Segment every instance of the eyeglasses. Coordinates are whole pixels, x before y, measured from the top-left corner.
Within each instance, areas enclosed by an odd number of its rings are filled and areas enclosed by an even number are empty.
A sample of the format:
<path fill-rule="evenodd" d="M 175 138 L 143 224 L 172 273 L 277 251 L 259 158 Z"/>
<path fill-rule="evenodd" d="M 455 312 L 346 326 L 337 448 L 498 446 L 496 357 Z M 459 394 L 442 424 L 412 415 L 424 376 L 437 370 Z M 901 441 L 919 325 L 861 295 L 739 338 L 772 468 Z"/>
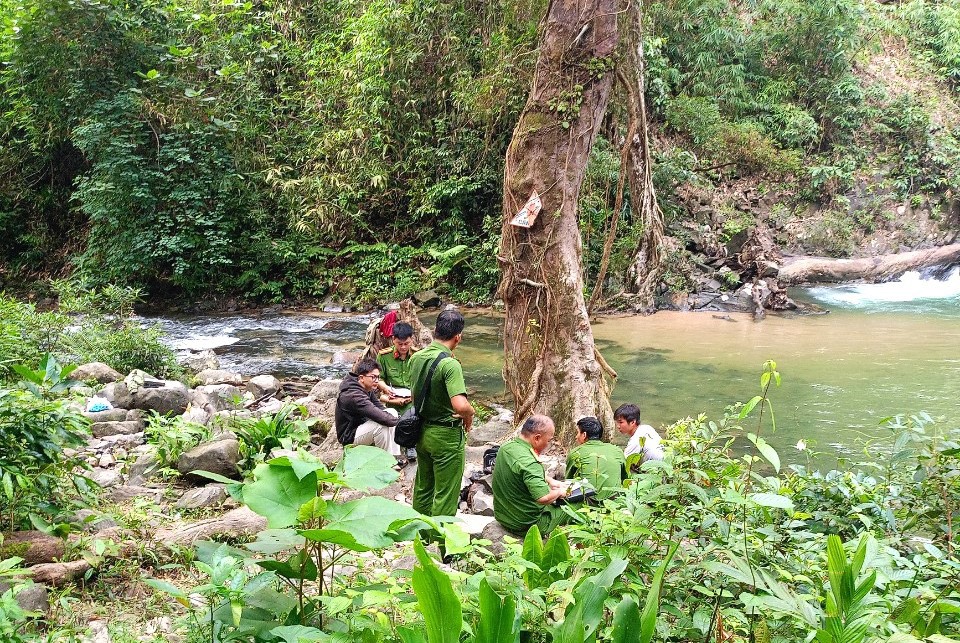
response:
<path fill-rule="evenodd" d="M 378 374 L 366 374 L 365 377 L 369 377 L 370 378 L 374 381 L 379 381 L 380 379 L 380 375 Z"/>

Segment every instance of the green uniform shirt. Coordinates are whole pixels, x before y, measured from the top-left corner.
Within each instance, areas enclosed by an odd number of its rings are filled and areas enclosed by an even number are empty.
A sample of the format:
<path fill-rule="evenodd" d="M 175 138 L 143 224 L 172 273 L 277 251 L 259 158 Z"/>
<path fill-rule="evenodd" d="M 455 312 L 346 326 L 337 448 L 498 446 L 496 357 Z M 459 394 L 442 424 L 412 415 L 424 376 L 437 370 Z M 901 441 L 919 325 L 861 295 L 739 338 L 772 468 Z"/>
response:
<path fill-rule="evenodd" d="M 623 451 L 615 445 L 597 440 L 589 440 L 569 451 L 566 463 L 566 475 L 567 479 L 578 477 L 586 479 L 598 492 L 598 497 L 606 497 L 611 494 L 601 492 L 604 488 L 620 486 L 624 478 L 625 460 Z"/>
<path fill-rule="evenodd" d="M 401 359 L 395 356 L 395 349 L 392 347 L 381 350 L 377 357 L 377 361 L 380 367 L 382 381 L 393 388 L 399 387 L 411 389 L 410 371 L 409 370 L 410 362 L 414 352 L 409 353 L 406 359 Z M 399 414 L 402 414 L 412 405 L 408 404 L 396 408 Z"/>
<path fill-rule="evenodd" d="M 550 493 L 551 489 L 545 478 L 545 469 L 537 458 L 530 444 L 520 438 L 514 438 L 500 447 L 496 458 L 492 481 L 495 518 L 504 528 L 519 535 L 524 534 L 528 528 L 539 520 L 546 508 L 536 500 Z"/>
<path fill-rule="evenodd" d="M 445 358 L 437 365 L 432 379 L 429 397 L 424 401 L 420 416 L 424 419 L 424 425 L 460 426 L 458 418 L 454 418 L 454 410 L 451 403 L 451 398 L 457 395 L 466 395 L 466 391 L 462 368 L 459 362 L 452 358 Z M 426 374 L 440 352 L 450 353 L 450 349 L 435 341 L 428 346 L 414 353 L 409 360 L 409 375 L 415 404 L 425 385 Z"/>

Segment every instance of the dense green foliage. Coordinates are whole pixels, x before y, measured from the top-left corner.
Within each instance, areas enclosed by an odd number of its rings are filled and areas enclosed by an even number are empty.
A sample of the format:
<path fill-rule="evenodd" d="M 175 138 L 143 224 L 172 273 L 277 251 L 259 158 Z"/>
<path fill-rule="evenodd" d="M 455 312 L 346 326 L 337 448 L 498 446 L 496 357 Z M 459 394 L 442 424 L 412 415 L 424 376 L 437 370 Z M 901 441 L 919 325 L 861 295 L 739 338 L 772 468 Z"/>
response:
<path fill-rule="evenodd" d="M 66 284 L 57 284 L 63 305 L 56 311 L 39 312 L 34 306 L 0 295 L 0 381 L 10 373 L 9 368 L 13 364 L 36 365 L 45 353 L 51 353 L 62 362 L 78 364 L 100 361 L 125 374 L 135 369 L 141 369 L 157 377 L 178 377 L 183 370 L 177 365 L 172 350 L 160 342 L 161 331 L 156 327 L 143 328 L 138 321 L 127 316 L 132 306 L 131 292 L 113 288 L 90 291 L 78 290 Z M 111 302 L 111 295 L 115 295 L 115 302 Z"/>
<path fill-rule="evenodd" d="M 17 372 L 23 377 L 18 388 L 0 388 L 0 517 L 0 531 L 15 530 L 30 524 L 30 519 L 44 521 L 57 517 L 70 504 L 68 499 L 77 497 L 90 490 L 91 485 L 73 469 L 81 464 L 77 458 L 64 456 L 64 449 L 80 445 L 88 433 L 89 421 L 75 409 L 68 406 L 59 398 L 70 382 L 68 377 L 72 367 L 61 368 L 55 359 L 47 355 L 43 359 L 37 372 L 17 364 Z"/>
<path fill-rule="evenodd" d="M 147 288 L 150 293 L 237 294 L 261 301 L 330 296 L 363 301 L 400 297 L 441 285 L 455 300 L 485 299 L 496 285 L 502 160 L 526 93 L 536 53 L 536 26 L 547 4 L 541 0 L 334 0 L 320 3 L 159 1 L 1 0 L 0 13 L 0 263 L 18 273 L 44 274 L 68 266 L 92 284 L 121 283 Z M 945 100 L 955 101 L 960 70 L 960 7 L 955 0 L 915 0 L 891 7 L 850 0 L 731 3 L 727 0 L 672 0 L 649 4 L 645 18 L 648 98 L 656 140 L 656 180 L 672 234 L 686 240 L 684 221 L 697 213 L 684 196 L 686 188 L 708 189 L 742 178 L 785 201 L 778 222 L 800 221 L 800 234 L 782 234 L 782 241 L 836 254 L 851 252 L 859 236 L 890 223 L 889 204 L 906 199 L 935 217 L 947 215 L 960 185 L 958 121 Z M 618 87 L 585 184 L 582 215 L 588 276 L 596 271 L 616 192 L 624 99 Z M 630 214 L 628 193 L 610 277 L 613 288 L 621 283 L 641 230 Z M 689 288 L 683 249 L 668 258 L 673 289 Z M 870 64 L 888 51 L 900 67 L 895 78 L 885 78 Z M 723 213 L 704 222 L 721 232 L 751 223 Z M 799 215 L 810 202 L 824 213 L 809 224 Z"/>

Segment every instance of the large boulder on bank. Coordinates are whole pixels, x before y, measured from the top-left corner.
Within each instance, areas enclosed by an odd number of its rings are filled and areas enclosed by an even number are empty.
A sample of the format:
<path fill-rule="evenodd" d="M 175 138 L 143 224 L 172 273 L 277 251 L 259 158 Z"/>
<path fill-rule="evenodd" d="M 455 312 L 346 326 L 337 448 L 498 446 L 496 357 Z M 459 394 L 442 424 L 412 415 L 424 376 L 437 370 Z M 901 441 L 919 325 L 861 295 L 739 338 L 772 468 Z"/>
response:
<path fill-rule="evenodd" d="M 234 439 L 224 439 L 202 444 L 181 455 L 177 463 L 177 469 L 182 475 L 197 478 L 189 475 L 192 471 L 199 470 L 207 471 L 231 478 L 237 478 L 239 474 L 239 442 Z M 199 480 L 207 481 L 204 477 Z"/>
<path fill-rule="evenodd" d="M 229 384 L 235 386 L 241 386 L 243 382 L 242 377 L 239 373 L 224 370 L 214 369 L 205 369 L 196 374 L 196 379 L 199 384 L 205 386 L 219 384 Z"/>
<path fill-rule="evenodd" d="M 102 384 L 119 381 L 123 379 L 123 375 L 104 363 L 100 362 L 92 362 L 78 366 L 70 375 L 70 379 L 81 381 L 95 381 Z"/>
<path fill-rule="evenodd" d="M 220 411 L 239 408 L 242 394 L 239 388 L 230 384 L 200 385 L 192 392 L 191 403 L 193 407 L 204 409 L 212 414 Z"/>
<path fill-rule="evenodd" d="M 259 375 L 252 378 L 247 382 L 246 389 L 253 394 L 254 398 L 257 399 L 277 393 L 281 387 L 280 381 L 275 377 L 271 375 Z"/>
<path fill-rule="evenodd" d="M 189 402 L 189 391 L 183 383 L 168 380 L 162 388 L 141 388 L 132 394 L 133 400 L 132 408 L 146 410 L 153 410 L 162 415 L 170 413 L 175 414 L 182 414 L 186 409 Z"/>
<path fill-rule="evenodd" d="M 120 435 L 131 435 L 144 431 L 144 423 L 140 420 L 135 421 L 117 421 L 97 422 L 92 424 L 91 429 L 92 435 L 96 438 L 102 438 L 107 436 Z"/>
<path fill-rule="evenodd" d="M 115 382 L 106 385 L 99 395 L 110 401 L 113 406 L 129 409 L 153 410 L 162 415 L 170 413 L 179 415 L 185 411 L 190 400 L 189 391 L 185 385 L 177 381 L 161 381 L 162 385 L 154 387 L 142 386 L 132 390 L 127 382 Z"/>

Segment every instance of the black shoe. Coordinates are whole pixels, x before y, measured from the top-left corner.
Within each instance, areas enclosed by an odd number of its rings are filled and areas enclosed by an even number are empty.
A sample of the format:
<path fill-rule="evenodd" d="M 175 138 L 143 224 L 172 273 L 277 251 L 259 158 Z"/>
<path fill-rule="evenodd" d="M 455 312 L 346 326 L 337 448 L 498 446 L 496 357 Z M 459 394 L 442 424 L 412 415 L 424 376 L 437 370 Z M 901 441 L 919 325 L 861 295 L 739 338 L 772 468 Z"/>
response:
<path fill-rule="evenodd" d="M 406 457 L 408 461 L 413 462 L 417 460 L 417 454 L 415 448 L 411 447 L 406 449 Z"/>

